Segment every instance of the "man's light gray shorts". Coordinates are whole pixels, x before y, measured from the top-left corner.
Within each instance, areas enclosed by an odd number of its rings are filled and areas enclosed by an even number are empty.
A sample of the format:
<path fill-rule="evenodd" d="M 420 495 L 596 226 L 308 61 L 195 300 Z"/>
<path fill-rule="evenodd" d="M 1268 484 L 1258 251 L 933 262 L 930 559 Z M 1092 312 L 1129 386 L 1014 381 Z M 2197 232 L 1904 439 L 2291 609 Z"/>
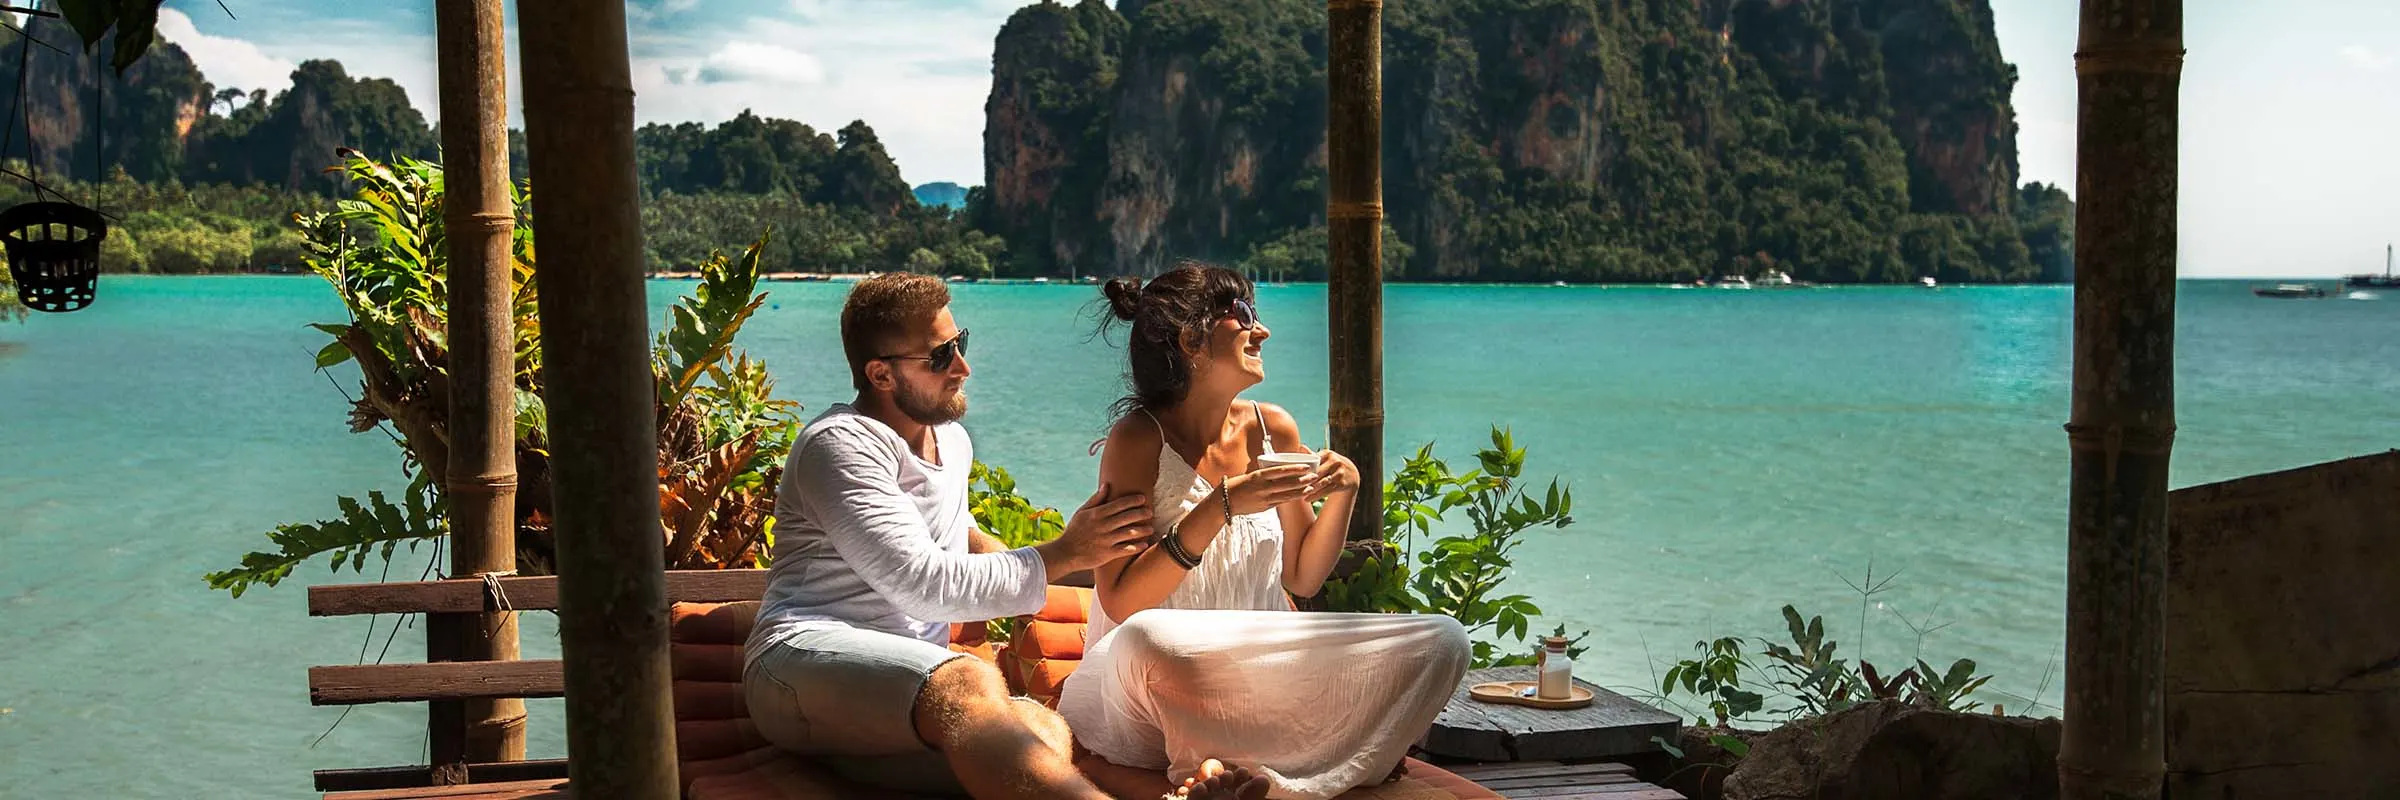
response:
<path fill-rule="evenodd" d="M 784 750 L 827 757 L 818 760 L 855 781 L 912 791 L 953 792 L 959 789 L 945 759 L 916 733 L 913 709 L 932 672 L 952 659 L 969 656 L 926 641 L 875 631 L 839 627 L 797 631 L 762 653 L 746 667 L 743 684 L 748 710 L 762 737 Z"/>

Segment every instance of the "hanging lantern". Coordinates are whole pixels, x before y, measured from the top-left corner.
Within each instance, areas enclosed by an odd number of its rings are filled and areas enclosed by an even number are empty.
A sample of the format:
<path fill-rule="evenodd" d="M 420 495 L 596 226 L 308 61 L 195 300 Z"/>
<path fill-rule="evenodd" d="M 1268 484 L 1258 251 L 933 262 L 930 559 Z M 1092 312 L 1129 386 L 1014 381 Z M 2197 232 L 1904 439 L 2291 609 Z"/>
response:
<path fill-rule="evenodd" d="M 0 210 L 0 243 L 5 245 L 11 275 L 16 284 L 20 303 L 35 311 L 64 313 L 81 309 L 93 303 L 100 267 L 101 244 L 108 231 L 104 217 L 94 209 L 63 202 L 33 202 Z"/>

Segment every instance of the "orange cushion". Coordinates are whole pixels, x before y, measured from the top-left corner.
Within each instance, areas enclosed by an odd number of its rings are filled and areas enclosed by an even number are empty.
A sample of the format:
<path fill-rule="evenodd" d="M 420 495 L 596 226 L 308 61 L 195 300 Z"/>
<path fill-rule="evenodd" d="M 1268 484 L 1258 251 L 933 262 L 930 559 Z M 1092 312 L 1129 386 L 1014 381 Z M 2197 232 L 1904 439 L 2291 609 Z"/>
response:
<path fill-rule="evenodd" d="M 675 719 L 679 722 L 693 720 L 718 720 L 744 718 L 748 716 L 746 700 L 740 683 L 735 682 L 678 680 L 672 682 L 672 699 Z"/>
<path fill-rule="evenodd" d="M 767 745 L 751 718 L 744 717 L 736 719 L 704 720 L 678 720 L 675 725 L 678 761 L 701 761 L 736 755 Z"/>
<path fill-rule="evenodd" d="M 1048 621 L 1081 623 L 1088 621 L 1087 609 L 1094 595 L 1093 590 L 1088 588 L 1052 585 L 1047 588 L 1046 604 L 1043 609 L 1035 614 L 1035 618 Z"/>
<path fill-rule="evenodd" d="M 687 786 L 685 800 L 844 800 L 875 795 L 841 779 L 822 767 L 769 747 L 717 762 L 682 765 Z M 695 777 L 691 772 L 696 766 L 704 773 Z"/>
<path fill-rule="evenodd" d="M 1009 657 L 1002 671 L 1011 678 L 1011 688 L 1054 708 L 1065 679 L 1079 665 L 1082 658 L 1088 607 L 1094 596 L 1091 589 L 1052 585 L 1049 589 L 1045 607 L 1033 616 L 1018 618 L 1017 632 L 1009 647 Z"/>
<path fill-rule="evenodd" d="M 743 645 L 754 625 L 759 606 L 757 601 L 725 603 L 671 603 L 669 617 L 671 642 Z"/>
<path fill-rule="evenodd" d="M 1084 634 L 1088 624 L 1081 622 L 1060 622 L 1033 618 L 1022 621 L 1011 645 L 1026 659 L 1057 659 L 1080 660 L 1084 652 Z"/>
<path fill-rule="evenodd" d="M 1080 662 L 1071 660 L 1045 660 L 1041 661 L 1019 661 L 1024 695 L 1056 710 L 1064 682 Z"/>
<path fill-rule="evenodd" d="M 676 679 L 733 682 L 740 682 L 745 664 L 745 653 L 743 645 L 677 642 L 670 644 L 671 672 Z"/>

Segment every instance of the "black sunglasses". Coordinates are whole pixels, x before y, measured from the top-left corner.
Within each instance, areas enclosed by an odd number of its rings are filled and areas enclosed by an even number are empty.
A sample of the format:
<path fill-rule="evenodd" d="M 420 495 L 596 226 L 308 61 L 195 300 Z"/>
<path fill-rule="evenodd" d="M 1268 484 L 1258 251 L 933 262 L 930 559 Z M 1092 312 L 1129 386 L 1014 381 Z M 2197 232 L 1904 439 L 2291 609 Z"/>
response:
<path fill-rule="evenodd" d="M 915 356 L 893 355 L 877 356 L 878 360 L 920 360 L 927 361 L 931 370 L 935 372 L 947 372 L 958 357 L 966 355 L 968 345 L 969 331 L 962 328 L 955 337 L 934 347 L 927 356 Z"/>
<path fill-rule="evenodd" d="M 1258 324 L 1258 318 L 1256 310 L 1247 300 L 1237 298 L 1232 301 L 1231 311 L 1234 319 L 1242 330 L 1250 330 Z"/>

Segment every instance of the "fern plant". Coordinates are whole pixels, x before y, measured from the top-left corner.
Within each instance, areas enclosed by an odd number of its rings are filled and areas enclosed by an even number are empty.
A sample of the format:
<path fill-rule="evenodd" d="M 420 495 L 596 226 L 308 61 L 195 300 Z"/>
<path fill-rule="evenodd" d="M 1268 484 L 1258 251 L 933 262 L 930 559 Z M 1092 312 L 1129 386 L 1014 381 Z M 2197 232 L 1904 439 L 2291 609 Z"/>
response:
<path fill-rule="evenodd" d="M 333 556 L 357 569 L 376 555 L 388 560 L 399 545 L 443 537 L 448 443 L 447 273 L 441 166 L 404 158 L 386 164 L 346 150 L 342 168 L 358 191 L 331 211 L 294 217 L 307 243 L 306 264 L 341 298 L 350 320 L 311 326 L 332 338 L 314 357 L 319 370 L 353 362 L 359 372 L 359 391 L 348 416 L 352 433 L 385 428 L 400 447 L 411 486 L 403 508 L 370 493 L 368 503 L 342 496 L 337 519 L 280 526 L 268 534 L 269 549 L 246 554 L 238 566 L 206 575 L 208 584 L 237 596 L 257 585 L 274 586 L 311 558 Z M 719 252 L 695 267 L 702 280 L 692 295 L 678 299 L 652 350 L 658 399 L 660 507 L 668 567 L 678 569 L 750 567 L 764 560 L 775 483 L 798 427 L 798 404 L 774 398 L 774 381 L 763 364 L 734 348 L 735 337 L 766 297 L 757 290 L 763 238 L 732 259 Z M 550 574 L 555 550 L 548 480 L 547 412 L 542 400 L 541 337 L 534 282 L 535 246 L 525 185 L 511 187 L 517 211 L 510 290 L 515 355 L 518 573 Z"/>

